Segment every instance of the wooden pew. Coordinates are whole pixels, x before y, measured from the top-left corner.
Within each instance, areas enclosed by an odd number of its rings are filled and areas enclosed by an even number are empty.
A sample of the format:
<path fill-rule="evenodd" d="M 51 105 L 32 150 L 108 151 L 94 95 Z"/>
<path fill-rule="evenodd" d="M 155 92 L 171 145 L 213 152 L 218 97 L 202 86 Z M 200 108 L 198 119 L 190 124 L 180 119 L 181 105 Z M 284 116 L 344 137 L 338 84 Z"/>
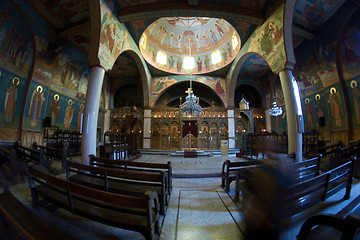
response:
<path fill-rule="evenodd" d="M 144 196 L 145 193 L 149 191 L 157 192 L 160 203 L 160 214 L 165 215 L 170 195 L 170 193 L 166 187 L 167 183 L 167 175 L 164 171 L 158 172 L 147 172 L 129 171 L 85 165 L 71 161 L 66 161 L 66 175 L 68 180 L 75 183 L 109 192 L 135 196 Z"/>
<path fill-rule="evenodd" d="M 41 149 L 43 150 L 45 159 L 51 162 L 56 161 L 60 162 L 61 164 L 61 172 L 63 173 L 65 172 L 65 168 L 67 155 L 67 148 L 64 144 L 62 147 L 63 148 L 56 148 L 39 145 L 35 142 L 32 144 L 32 148 L 36 150 L 40 150 Z"/>
<path fill-rule="evenodd" d="M 299 182 L 302 182 L 308 180 L 317 176 L 320 174 L 320 156 L 314 158 L 302 161 L 297 163 L 291 164 L 293 169 L 296 169 L 295 173 Z M 247 167 L 243 167 L 242 171 L 236 173 L 235 186 L 235 196 L 234 200 L 239 202 L 239 197 L 241 189 L 241 183 L 247 178 L 248 172 L 251 168 Z M 253 165 L 255 166 L 249 166 L 251 167 L 255 167 L 259 165 Z"/>
<path fill-rule="evenodd" d="M 335 161 L 337 160 L 333 160 L 338 158 L 337 152 L 338 150 L 339 149 L 343 147 L 343 145 L 340 141 L 339 143 L 331 145 L 325 147 L 319 148 L 318 153 L 321 154 L 322 157 L 321 162 L 321 171 L 325 172 L 329 170 L 334 167 L 330 163 Z"/>
<path fill-rule="evenodd" d="M 7 181 L 0 171 L 0 185 L 3 185 L 4 190 L 2 194 L 0 194 L 0 236 L 4 239 L 27 239 L 48 240 L 52 240 L 75 239 L 69 235 L 52 225 L 47 222 L 35 214 L 29 209 L 12 194 L 9 189 L 9 185 Z"/>
<path fill-rule="evenodd" d="M 310 208 L 318 204 L 343 189 L 346 188 L 344 199 L 349 199 L 351 190 L 353 170 L 354 165 L 352 160 L 328 172 L 302 182 L 290 186 L 285 188 L 283 192 L 286 192 L 285 197 L 281 199 L 281 207 L 276 214 L 285 220 Z M 243 201 L 246 207 L 247 202 L 250 204 L 249 200 L 253 194 L 251 189 L 243 185 L 241 189 L 243 193 Z"/>
<path fill-rule="evenodd" d="M 360 196 L 358 196 L 349 204 L 346 207 L 335 214 L 327 213 L 322 213 L 314 215 L 309 218 L 303 223 L 297 236 L 297 240 L 316 239 L 335 239 L 333 238 L 344 240 L 350 239 L 354 239 L 357 234 L 360 227 Z"/>
<path fill-rule="evenodd" d="M 37 150 L 28 147 L 22 146 L 19 142 L 15 142 L 12 147 L 10 151 L 10 166 L 11 174 L 13 182 L 17 182 L 18 180 L 17 178 L 19 175 L 22 183 L 24 180 L 24 173 L 27 169 L 27 165 L 30 163 L 37 164 L 39 164 L 49 169 L 51 161 L 45 160 L 44 155 L 43 149 Z"/>
<path fill-rule="evenodd" d="M 172 189 L 172 168 L 171 163 L 169 160 L 166 164 L 158 163 L 135 162 L 131 162 L 122 160 L 114 160 L 106 158 L 97 157 L 93 154 L 89 156 L 89 161 L 91 166 L 94 166 L 110 168 L 121 169 L 126 171 L 130 170 L 131 171 L 150 172 L 154 172 L 165 171 L 167 174 L 167 179 L 168 181 L 166 187 L 168 188 L 168 192 L 171 193 Z"/>
<path fill-rule="evenodd" d="M 244 174 L 247 168 L 256 166 L 261 163 L 257 160 L 253 160 L 238 162 L 233 162 L 229 160 L 227 160 L 223 163 L 222 167 L 221 178 L 221 185 L 224 189 L 225 186 L 225 191 L 228 192 L 230 191 L 230 186 L 231 182 L 235 180 L 238 173 L 239 174 Z"/>
<path fill-rule="evenodd" d="M 111 193 L 91 188 L 67 181 L 63 179 L 50 175 L 45 169 L 40 166 L 30 166 L 29 171 L 30 189 L 34 208 L 39 208 L 39 197 L 40 197 L 74 214 L 111 226 L 139 232 L 147 239 L 157 239 L 160 232 L 159 221 L 159 205 L 156 192 L 147 192 L 143 197 L 137 197 Z"/>
<path fill-rule="evenodd" d="M 30 163 L 39 164 L 47 168 L 50 167 L 51 162 L 45 159 L 44 155 L 44 151 L 42 149 L 36 150 L 32 148 L 23 146 L 18 142 L 15 142 L 14 145 L 15 153 L 17 160 L 18 160 L 27 164 Z"/>

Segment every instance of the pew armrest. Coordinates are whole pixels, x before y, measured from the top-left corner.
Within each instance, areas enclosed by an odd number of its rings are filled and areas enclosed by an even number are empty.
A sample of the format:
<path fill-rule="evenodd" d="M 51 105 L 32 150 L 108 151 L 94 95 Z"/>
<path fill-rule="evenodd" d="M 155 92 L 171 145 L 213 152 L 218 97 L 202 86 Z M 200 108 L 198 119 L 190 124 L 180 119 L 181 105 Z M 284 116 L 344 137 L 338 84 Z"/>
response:
<path fill-rule="evenodd" d="M 318 226 L 327 226 L 335 229 L 342 232 L 342 239 L 353 239 L 356 233 L 358 228 L 360 227 L 359 216 L 356 217 L 354 221 L 349 218 L 349 216 L 345 218 L 336 215 L 330 214 L 318 214 L 311 217 L 304 222 L 297 236 L 297 240 L 307 240 L 308 236 L 313 229 Z"/>

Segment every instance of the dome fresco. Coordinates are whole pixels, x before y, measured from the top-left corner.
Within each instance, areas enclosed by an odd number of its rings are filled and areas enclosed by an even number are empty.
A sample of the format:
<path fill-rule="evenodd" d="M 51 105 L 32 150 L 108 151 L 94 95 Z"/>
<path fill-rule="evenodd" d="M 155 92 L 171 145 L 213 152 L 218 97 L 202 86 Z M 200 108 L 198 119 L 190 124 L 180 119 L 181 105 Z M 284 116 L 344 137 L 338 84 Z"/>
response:
<path fill-rule="evenodd" d="M 153 66 L 164 71 L 175 74 L 189 74 L 190 70 L 195 74 L 202 74 L 211 72 L 220 69 L 233 61 L 239 51 L 241 46 L 241 40 L 236 30 L 225 20 L 216 18 L 200 17 L 168 17 L 159 19 L 153 23 L 145 30 L 140 39 L 139 46 L 141 52 L 146 61 Z"/>

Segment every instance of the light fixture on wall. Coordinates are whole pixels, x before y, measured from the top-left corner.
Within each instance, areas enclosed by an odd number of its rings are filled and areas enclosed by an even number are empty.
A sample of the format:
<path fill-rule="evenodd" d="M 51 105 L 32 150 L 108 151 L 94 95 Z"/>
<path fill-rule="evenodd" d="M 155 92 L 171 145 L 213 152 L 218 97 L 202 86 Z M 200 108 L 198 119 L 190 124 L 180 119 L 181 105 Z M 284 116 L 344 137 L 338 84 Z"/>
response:
<path fill-rule="evenodd" d="M 188 116 L 197 115 L 197 116 L 201 114 L 202 113 L 202 109 L 200 105 L 199 104 L 199 98 L 193 93 L 192 86 L 192 69 L 193 71 L 195 65 L 194 63 L 194 59 L 191 55 L 191 37 L 189 36 L 187 40 L 188 41 L 189 53 L 189 57 L 184 58 L 184 68 L 189 70 L 190 87 L 189 87 L 187 91 L 184 91 L 189 95 L 185 97 L 185 101 L 184 103 L 180 105 L 181 113 L 183 114 L 187 114 Z"/>

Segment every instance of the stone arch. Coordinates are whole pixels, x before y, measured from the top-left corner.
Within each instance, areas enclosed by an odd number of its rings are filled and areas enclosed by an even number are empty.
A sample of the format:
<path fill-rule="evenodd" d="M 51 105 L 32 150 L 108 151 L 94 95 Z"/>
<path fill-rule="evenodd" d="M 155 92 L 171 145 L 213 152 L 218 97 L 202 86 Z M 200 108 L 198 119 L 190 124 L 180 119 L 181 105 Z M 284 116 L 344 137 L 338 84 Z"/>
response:
<path fill-rule="evenodd" d="M 241 57 L 238 58 L 237 62 L 234 61 L 232 68 L 233 69 L 230 73 L 227 78 L 229 82 L 228 81 L 229 97 L 229 101 L 228 105 L 234 107 L 234 98 L 235 94 L 236 86 L 238 79 L 239 74 L 242 67 L 248 58 L 255 54 L 256 54 L 260 55 L 266 62 L 266 60 L 264 57 L 257 53 L 253 52 L 246 52 L 248 53 L 244 53 Z M 254 84 L 253 88 L 254 86 L 260 92 L 258 88 Z"/>
<path fill-rule="evenodd" d="M 194 88 L 194 85 L 198 85 L 205 88 L 208 92 L 208 94 L 210 94 L 217 98 L 218 99 L 216 99 L 221 106 L 221 107 L 225 107 L 226 106 L 224 100 L 209 86 L 203 83 L 197 82 L 192 82 Z M 162 91 L 156 98 L 153 103 L 151 107 L 154 107 L 159 103 L 163 96 L 165 96 L 168 92 L 170 90 L 176 88 L 178 88 L 180 84 L 184 84 L 184 82 L 190 82 L 188 81 L 180 81 L 170 86 Z M 197 92 L 194 93 L 202 100 L 200 95 L 197 94 Z M 207 104 L 211 106 L 211 103 L 209 103 Z"/>

